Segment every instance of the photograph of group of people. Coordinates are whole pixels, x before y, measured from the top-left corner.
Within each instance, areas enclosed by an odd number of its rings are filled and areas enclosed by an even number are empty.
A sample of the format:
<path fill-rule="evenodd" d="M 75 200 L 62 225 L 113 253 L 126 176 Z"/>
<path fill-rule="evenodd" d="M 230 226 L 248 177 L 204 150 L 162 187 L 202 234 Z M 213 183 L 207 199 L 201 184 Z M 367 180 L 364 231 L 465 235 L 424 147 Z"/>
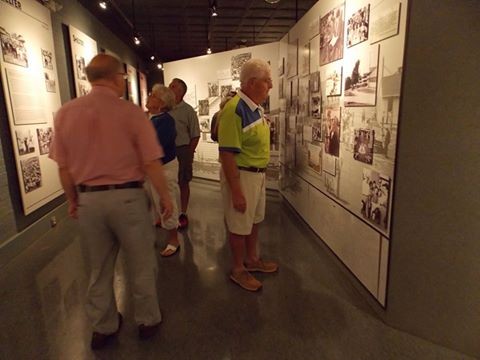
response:
<path fill-rule="evenodd" d="M 385 229 L 387 228 L 388 222 L 388 213 L 390 189 L 390 178 L 370 169 L 364 169 L 362 176 L 362 188 L 361 213 L 364 218 Z"/>
<path fill-rule="evenodd" d="M 3 57 L 3 59 L 5 62 L 24 67 L 28 67 L 29 63 L 26 46 L 26 42 L 24 38 L 21 34 L 10 33 L 4 28 L 0 26 L 0 39 Z"/>

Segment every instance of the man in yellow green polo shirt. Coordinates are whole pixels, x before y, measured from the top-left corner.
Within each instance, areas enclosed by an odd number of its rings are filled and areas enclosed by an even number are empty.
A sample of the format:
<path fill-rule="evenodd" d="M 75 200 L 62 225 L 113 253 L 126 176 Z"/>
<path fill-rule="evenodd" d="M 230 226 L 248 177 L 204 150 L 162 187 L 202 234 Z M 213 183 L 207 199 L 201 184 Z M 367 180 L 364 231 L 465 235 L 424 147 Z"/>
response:
<path fill-rule="evenodd" d="M 245 289 L 251 291 L 258 291 L 263 284 L 250 274 L 255 271 L 269 273 L 275 272 L 279 269 L 277 264 L 271 261 L 266 261 L 260 258 L 257 251 L 258 231 L 258 225 L 264 219 L 265 209 L 265 202 L 266 168 L 269 161 L 270 137 L 269 125 L 263 115 L 263 110 L 259 104 L 265 101 L 272 86 L 270 66 L 264 61 L 259 59 L 251 59 L 242 66 L 240 77 L 241 89 L 236 96 L 226 104 L 220 115 L 218 132 L 220 159 L 222 164 L 221 185 L 226 221 L 229 233 L 229 240 L 232 253 L 233 261 L 230 279 Z"/>

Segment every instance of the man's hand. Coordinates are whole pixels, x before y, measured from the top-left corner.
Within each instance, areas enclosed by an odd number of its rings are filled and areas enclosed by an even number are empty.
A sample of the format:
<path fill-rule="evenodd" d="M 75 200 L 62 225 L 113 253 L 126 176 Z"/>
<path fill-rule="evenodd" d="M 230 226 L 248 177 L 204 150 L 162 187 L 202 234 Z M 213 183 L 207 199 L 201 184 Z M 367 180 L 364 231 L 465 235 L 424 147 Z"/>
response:
<path fill-rule="evenodd" d="M 232 191 L 232 201 L 234 209 L 242 213 L 245 213 L 246 209 L 246 200 L 241 190 L 236 190 L 238 191 Z"/>
<path fill-rule="evenodd" d="M 68 213 L 70 217 L 74 219 L 78 219 L 78 215 L 77 211 L 78 205 L 76 202 L 68 201 Z"/>

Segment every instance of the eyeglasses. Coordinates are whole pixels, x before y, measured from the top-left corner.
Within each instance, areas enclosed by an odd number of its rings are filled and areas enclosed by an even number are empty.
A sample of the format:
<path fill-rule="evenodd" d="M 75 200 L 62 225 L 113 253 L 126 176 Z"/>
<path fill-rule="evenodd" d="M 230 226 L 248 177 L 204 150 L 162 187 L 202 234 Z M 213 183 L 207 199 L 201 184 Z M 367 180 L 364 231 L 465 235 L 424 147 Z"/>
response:
<path fill-rule="evenodd" d="M 124 80 L 127 80 L 128 78 L 128 74 L 126 73 L 120 72 L 115 73 L 118 75 L 121 75 Z"/>

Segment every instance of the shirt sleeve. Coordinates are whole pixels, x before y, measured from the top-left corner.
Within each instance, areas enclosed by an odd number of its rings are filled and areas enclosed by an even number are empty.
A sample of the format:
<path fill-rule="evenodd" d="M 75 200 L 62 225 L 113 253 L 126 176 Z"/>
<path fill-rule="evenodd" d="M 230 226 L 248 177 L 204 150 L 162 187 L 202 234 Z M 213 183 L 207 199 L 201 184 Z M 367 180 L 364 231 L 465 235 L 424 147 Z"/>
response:
<path fill-rule="evenodd" d="M 196 113 L 194 109 L 192 107 L 190 113 L 188 117 L 189 125 L 189 131 L 190 139 L 200 137 L 200 132 L 199 121 Z"/>
<path fill-rule="evenodd" d="M 238 118 L 234 111 L 234 107 L 225 107 L 223 111 L 219 114 L 218 119 L 218 133 L 219 151 L 224 151 L 236 153 L 241 153 L 241 138 L 242 134 L 241 123 Z"/>
<path fill-rule="evenodd" d="M 139 108 L 139 112 L 135 112 L 134 120 L 133 120 L 136 125 L 135 137 L 135 142 L 141 159 L 143 164 L 150 162 L 150 161 L 159 159 L 164 156 L 163 148 L 161 146 L 158 141 L 156 131 L 152 123 Z"/>

